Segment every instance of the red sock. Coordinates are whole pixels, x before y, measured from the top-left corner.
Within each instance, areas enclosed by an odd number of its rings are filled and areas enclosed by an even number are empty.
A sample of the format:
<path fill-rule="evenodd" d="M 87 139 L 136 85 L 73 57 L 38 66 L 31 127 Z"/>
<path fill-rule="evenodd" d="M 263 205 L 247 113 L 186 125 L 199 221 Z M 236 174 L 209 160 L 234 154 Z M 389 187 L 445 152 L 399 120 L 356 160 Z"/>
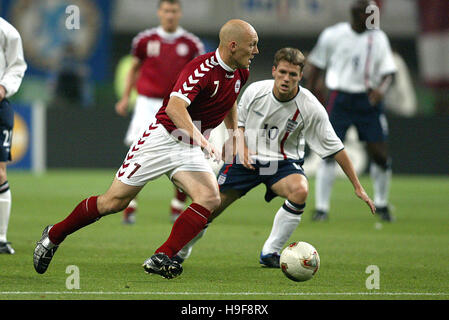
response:
<path fill-rule="evenodd" d="M 207 220 L 211 213 L 209 210 L 196 203 L 192 203 L 177 219 L 174 224 L 170 235 L 166 242 L 154 252 L 157 253 L 162 252 L 171 258 L 198 234 L 203 229 L 207 222 Z"/>
<path fill-rule="evenodd" d="M 187 195 L 182 191 L 175 187 L 176 193 L 176 197 L 175 195 L 176 199 L 177 199 L 181 202 L 185 202 L 187 197 Z"/>
<path fill-rule="evenodd" d="M 62 221 L 56 224 L 50 229 L 49 233 L 49 237 L 51 242 L 57 245 L 61 243 L 65 238 L 67 236 L 81 228 L 86 226 L 96 221 L 101 217 L 98 211 L 97 206 L 97 196 L 93 196 L 80 202 L 72 212 L 69 216 L 68 216 Z"/>

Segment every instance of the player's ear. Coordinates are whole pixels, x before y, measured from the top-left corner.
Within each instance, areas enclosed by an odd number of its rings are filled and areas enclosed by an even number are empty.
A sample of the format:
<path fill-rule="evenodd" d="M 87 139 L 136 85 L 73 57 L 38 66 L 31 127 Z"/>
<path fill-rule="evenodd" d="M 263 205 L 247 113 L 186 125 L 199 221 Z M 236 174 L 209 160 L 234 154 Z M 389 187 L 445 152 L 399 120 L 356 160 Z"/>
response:
<path fill-rule="evenodd" d="M 238 45 L 236 41 L 230 41 L 228 45 L 228 46 L 232 53 L 234 53 L 237 49 Z"/>
<path fill-rule="evenodd" d="M 274 79 L 275 76 L 276 68 L 277 67 L 273 65 L 272 68 L 272 75 Z"/>

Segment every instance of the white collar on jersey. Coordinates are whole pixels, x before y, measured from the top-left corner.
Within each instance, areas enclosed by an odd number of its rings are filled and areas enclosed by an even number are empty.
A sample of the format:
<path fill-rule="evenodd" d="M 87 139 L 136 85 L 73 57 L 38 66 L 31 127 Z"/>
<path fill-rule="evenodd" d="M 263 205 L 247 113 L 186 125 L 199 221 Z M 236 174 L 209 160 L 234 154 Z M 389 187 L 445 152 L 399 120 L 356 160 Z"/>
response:
<path fill-rule="evenodd" d="M 226 64 L 224 62 L 221 57 L 219 53 L 218 48 L 217 48 L 215 52 L 217 59 L 219 63 L 222 68 L 229 72 L 233 72 L 236 70 L 234 69 L 233 69 Z"/>
<path fill-rule="evenodd" d="M 184 29 L 183 28 L 178 26 L 176 30 L 173 32 L 168 32 L 163 29 L 162 26 L 158 26 L 157 29 L 157 34 L 162 38 L 166 40 L 170 41 L 174 40 L 179 37 L 184 33 Z"/>

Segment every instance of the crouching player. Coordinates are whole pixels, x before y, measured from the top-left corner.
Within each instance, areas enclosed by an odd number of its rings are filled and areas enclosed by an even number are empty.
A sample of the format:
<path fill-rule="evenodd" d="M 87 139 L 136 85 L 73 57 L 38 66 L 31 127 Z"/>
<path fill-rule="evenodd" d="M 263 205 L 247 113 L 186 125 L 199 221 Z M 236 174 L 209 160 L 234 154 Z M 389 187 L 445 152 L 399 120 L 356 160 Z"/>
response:
<path fill-rule="evenodd" d="M 209 218 L 209 223 L 231 204 L 252 189 L 262 183 L 266 185 L 267 190 L 265 196 L 267 203 L 277 196 L 287 199 L 275 215 L 271 232 L 262 249 L 260 256 L 260 263 L 265 266 L 278 268 L 280 251 L 300 222 L 308 194 L 308 181 L 302 168 L 305 143 L 314 151 L 323 158 L 333 157 L 344 171 L 352 184 L 356 195 L 368 205 L 371 213 L 375 213 L 375 206 L 360 183 L 351 161 L 348 156 L 341 141 L 337 136 L 330 123 L 325 109 L 312 93 L 299 85 L 302 75 L 305 59 L 300 50 L 292 48 L 282 48 L 275 55 L 272 70 L 273 80 L 266 80 L 253 83 L 244 92 L 238 106 L 238 129 L 242 133 L 233 137 L 242 137 L 237 145 L 243 146 L 244 150 L 237 150 L 237 157 L 230 163 L 225 163 L 221 169 L 218 178 L 221 200 L 221 205 Z M 172 259 L 182 263 L 190 254 L 193 244 L 203 235 L 206 229 L 204 229 Z M 228 141 L 228 147 L 232 141 Z"/>

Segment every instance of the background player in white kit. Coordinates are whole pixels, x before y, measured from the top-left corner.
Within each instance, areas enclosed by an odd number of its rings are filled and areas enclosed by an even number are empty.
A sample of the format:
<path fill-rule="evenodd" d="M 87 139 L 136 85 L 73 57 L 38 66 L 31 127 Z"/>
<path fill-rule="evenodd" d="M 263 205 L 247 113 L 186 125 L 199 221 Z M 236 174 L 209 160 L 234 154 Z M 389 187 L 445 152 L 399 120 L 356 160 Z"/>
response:
<path fill-rule="evenodd" d="M 182 15 L 180 0 L 160 0 L 158 6 L 158 15 L 160 22 L 160 26 L 142 31 L 133 39 L 132 46 L 133 61 L 127 77 L 122 98 L 117 103 L 115 107 L 118 114 L 123 116 L 127 115 L 132 90 L 135 86 L 138 92 L 132 118 L 125 137 L 125 144 L 129 147 L 139 138 L 142 130 L 152 121 L 162 104 L 164 98 L 170 91 L 173 84 L 184 65 L 196 57 L 205 53 L 204 45 L 198 37 L 180 27 L 179 23 Z M 171 204 L 171 219 L 174 221 L 184 209 L 186 197 L 187 196 L 176 188 Z M 134 223 L 137 206 L 137 199 L 134 199 L 123 213 L 123 223 Z"/>
<path fill-rule="evenodd" d="M 220 187 L 221 205 L 209 218 L 209 223 L 236 200 L 261 183 L 267 186 L 265 197 L 267 203 L 277 196 L 287 199 L 275 215 L 271 234 L 264 244 L 260 257 L 260 263 L 268 267 L 279 268 L 279 253 L 286 242 L 301 220 L 308 194 L 308 181 L 301 166 L 304 161 L 304 148 L 306 143 L 322 158 L 332 157 L 337 161 L 350 180 L 358 197 L 367 203 L 372 213 L 376 212 L 375 207 L 360 183 L 352 164 L 345 151 L 342 143 L 333 130 L 323 105 L 306 89 L 299 86 L 305 59 L 300 50 L 292 48 L 282 48 L 275 54 L 272 73 L 274 79 L 255 82 L 246 89 L 238 105 L 238 126 L 245 141 L 238 145 L 244 145 L 246 149 L 238 154 L 245 154 L 244 158 L 236 159 L 231 163 L 225 163 L 218 176 L 218 182 Z M 181 262 L 189 256 L 193 245 L 204 233 L 203 231 L 177 254 L 174 259 Z"/>
<path fill-rule="evenodd" d="M 14 121 L 14 110 L 7 99 L 16 93 L 20 86 L 27 67 L 24 57 L 21 37 L 18 31 L 7 21 L 0 17 L 0 140 L 2 143 L 0 145 L 0 253 L 14 254 L 15 251 L 7 240 L 7 232 L 11 208 L 11 193 L 7 177 L 7 161 L 11 161 L 11 154 L 12 132 Z"/>
<path fill-rule="evenodd" d="M 340 139 L 344 141 L 347 130 L 351 125 L 355 125 L 360 140 L 365 141 L 368 153 L 371 160 L 370 172 L 374 187 L 374 202 L 377 208 L 377 212 L 384 221 L 393 221 L 388 202 L 391 173 L 391 165 L 387 145 L 388 128 L 383 109 L 382 100 L 392 82 L 396 68 L 388 39 L 385 33 L 378 29 L 367 29 L 367 22 L 368 15 L 366 7 L 375 5 L 373 1 L 363 0 L 356 0 L 351 7 L 351 23 L 345 22 L 326 28 L 320 36 L 316 45 L 308 57 L 311 66 L 307 86 L 316 96 L 321 96 L 317 87 L 319 76 L 326 69 L 325 81 L 326 86 L 330 91 L 327 108 L 332 125 Z M 328 218 L 331 192 L 335 176 L 335 163 L 331 158 L 320 163 L 316 177 L 316 209 L 313 220 L 324 220 Z"/>

